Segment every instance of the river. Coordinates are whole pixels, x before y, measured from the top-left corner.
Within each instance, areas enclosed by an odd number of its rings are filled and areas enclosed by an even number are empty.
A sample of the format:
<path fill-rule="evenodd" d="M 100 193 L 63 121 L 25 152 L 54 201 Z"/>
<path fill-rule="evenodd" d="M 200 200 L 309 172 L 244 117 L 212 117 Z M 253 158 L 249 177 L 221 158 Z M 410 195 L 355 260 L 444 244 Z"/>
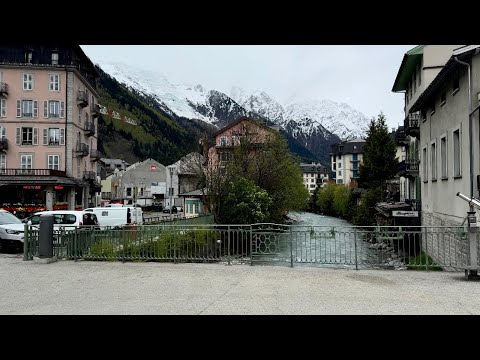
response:
<path fill-rule="evenodd" d="M 295 220 L 288 233 L 273 234 L 265 237 L 265 252 L 261 258 L 261 262 L 291 263 L 295 265 L 320 266 L 330 266 L 350 268 L 370 267 L 383 264 L 388 257 L 388 253 L 371 248 L 369 243 L 365 239 L 365 234 L 346 221 L 341 219 L 305 212 L 293 212 L 288 215 Z"/>

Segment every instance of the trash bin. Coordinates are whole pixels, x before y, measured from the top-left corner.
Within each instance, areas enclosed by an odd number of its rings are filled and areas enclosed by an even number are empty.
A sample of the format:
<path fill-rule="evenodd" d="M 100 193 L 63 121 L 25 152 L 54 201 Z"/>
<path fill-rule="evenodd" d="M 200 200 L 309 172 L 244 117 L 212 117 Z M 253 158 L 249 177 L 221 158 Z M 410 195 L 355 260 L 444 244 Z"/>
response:
<path fill-rule="evenodd" d="M 41 215 L 39 222 L 39 237 L 38 258 L 53 258 L 53 237 L 54 219 L 54 215 Z"/>

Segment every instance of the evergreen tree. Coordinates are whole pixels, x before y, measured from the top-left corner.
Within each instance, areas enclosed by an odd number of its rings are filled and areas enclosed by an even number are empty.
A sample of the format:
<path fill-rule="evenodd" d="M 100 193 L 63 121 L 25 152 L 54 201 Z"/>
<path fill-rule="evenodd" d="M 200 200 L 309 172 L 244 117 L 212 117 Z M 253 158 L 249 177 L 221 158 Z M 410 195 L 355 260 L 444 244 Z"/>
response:
<path fill-rule="evenodd" d="M 369 189 L 373 189 L 377 188 L 381 189 L 383 199 L 383 191 L 386 180 L 392 179 L 396 174 L 398 170 L 398 162 L 395 157 L 396 151 L 396 146 L 389 133 L 384 114 L 380 113 L 377 119 L 372 119 L 368 128 L 366 142 L 363 148 L 363 164 L 360 165 L 359 172 L 359 182 L 360 186 Z"/>

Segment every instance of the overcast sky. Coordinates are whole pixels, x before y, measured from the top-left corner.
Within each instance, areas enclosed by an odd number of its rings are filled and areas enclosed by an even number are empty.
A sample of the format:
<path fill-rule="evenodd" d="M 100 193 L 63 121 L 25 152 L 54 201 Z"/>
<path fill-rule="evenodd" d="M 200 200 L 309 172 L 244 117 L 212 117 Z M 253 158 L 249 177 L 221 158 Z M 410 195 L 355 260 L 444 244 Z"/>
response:
<path fill-rule="evenodd" d="M 93 62 L 118 62 L 158 72 L 164 75 L 173 83 L 201 84 L 207 88 L 221 91 L 229 95 L 232 86 L 239 86 L 248 91 L 262 90 L 283 105 L 292 98 L 328 99 L 347 103 L 369 117 L 375 116 L 382 110 L 386 116 L 389 127 L 394 127 L 403 124 L 403 94 L 393 93 L 391 90 L 404 53 L 416 45 L 304 45 L 287 45 L 283 46 L 263 45 L 243 46 L 239 45 L 81 45 L 83 49 Z"/>

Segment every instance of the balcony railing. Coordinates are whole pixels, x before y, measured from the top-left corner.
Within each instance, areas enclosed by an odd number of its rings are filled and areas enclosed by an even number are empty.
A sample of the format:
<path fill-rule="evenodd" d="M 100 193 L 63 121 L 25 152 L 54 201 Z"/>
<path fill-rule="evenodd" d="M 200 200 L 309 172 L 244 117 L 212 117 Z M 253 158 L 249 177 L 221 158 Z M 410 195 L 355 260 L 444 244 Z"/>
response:
<path fill-rule="evenodd" d="M 420 161 L 417 159 L 407 159 L 399 163 L 399 170 L 398 172 L 399 176 L 414 178 L 419 176 L 419 167 Z"/>
<path fill-rule="evenodd" d="M 417 211 L 421 211 L 421 200 L 415 199 L 405 199 L 405 203 L 408 204 L 410 204 L 412 209 L 410 210 Z"/>
<path fill-rule="evenodd" d="M 7 151 L 8 149 L 8 140 L 6 139 L 0 139 L 0 151 Z"/>
<path fill-rule="evenodd" d="M 86 92 L 84 91 L 78 91 L 77 98 L 77 104 L 82 107 L 86 107 L 88 104 L 88 96 Z"/>
<path fill-rule="evenodd" d="M 99 151 L 96 149 L 91 149 L 90 152 L 90 157 L 92 161 L 96 161 L 96 160 L 100 159 L 101 155 Z"/>
<path fill-rule="evenodd" d="M 78 143 L 77 142 L 76 147 L 77 156 L 88 156 L 89 152 L 89 147 L 87 144 L 83 143 Z"/>
<path fill-rule="evenodd" d="M 87 136 L 93 136 L 95 133 L 95 123 L 92 121 L 88 121 L 84 123 L 86 124 L 85 125 L 84 129 L 85 131 Z"/>
<path fill-rule="evenodd" d="M 401 145 L 408 145 L 410 141 L 409 137 L 406 135 L 405 131 L 397 131 L 395 135 L 395 138 L 396 144 Z"/>
<path fill-rule="evenodd" d="M 83 178 L 86 180 L 96 180 L 96 173 L 93 171 L 88 171 L 84 172 L 84 174 Z"/>
<path fill-rule="evenodd" d="M 8 169 L 0 169 L 0 175 L 7 176 L 15 176 L 19 175 L 26 176 L 56 176 L 65 177 L 66 175 L 66 171 L 49 169 L 10 169 L 6 168 Z"/>
<path fill-rule="evenodd" d="M 90 111 L 92 116 L 95 118 L 99 116 L 100 114 L 100 106 L 97 104 L 92 104 L 91 107 L 91 111 Z"/>
<path fill-rule="evenodd" d="M 411 113 L 405 118 L 404 123 L 405 134 L 419 138 L 420 132 L 419 125 L 421 116 L 420 112 L 415 112 L 417 113 Z"/>
<path fill-rule="evenodd" d="M 0 96 L 7 96 L 8 94 L 8 84 L 4 83 L 5 82 L 0 82 Z"/>

